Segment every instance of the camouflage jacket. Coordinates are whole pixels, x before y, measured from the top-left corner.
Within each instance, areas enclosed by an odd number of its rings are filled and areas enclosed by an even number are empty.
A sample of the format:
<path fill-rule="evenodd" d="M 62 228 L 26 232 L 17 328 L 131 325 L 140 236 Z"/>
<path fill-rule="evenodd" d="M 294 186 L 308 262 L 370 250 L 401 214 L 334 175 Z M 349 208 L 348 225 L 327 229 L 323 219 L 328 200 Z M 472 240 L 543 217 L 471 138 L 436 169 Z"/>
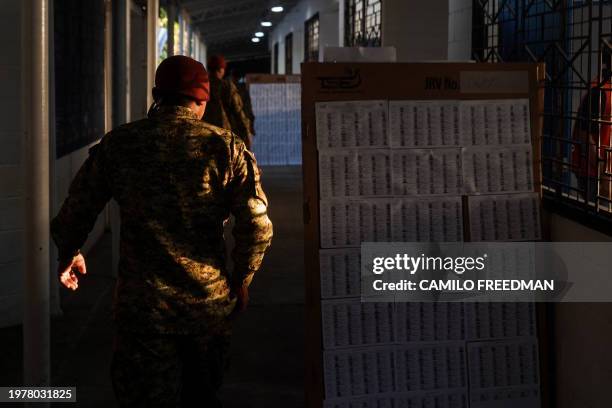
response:
<path fill-rule="evenodd" d="M 208 123 L 221 128 L 231 130 L 232 128 L 227 114 L 223 95 L 226 93 L 224 81 L 217 78 L 213 74 L 210 78 L 210 98 L 207 104 L 203 120 Z"/>
<path fill-rule="evenodd" d="M 238 89 L 231 79 L 221 80 L 211 75 L 210 84 L 210 96 L 203 120 L 215 126 L 230 130 L 245 140 L 251 135 L 252 126 L 252 122 L 246 111 Z"/>
<path fill-rule="evenodd" d="M 226 112 L 231 126 L 231 130 L 245 140 L 252 134 L 252 122 L 248 115 L 247 111 L 239 91 L 233 80 L 229 79 L 225 79 L 224 90 L 224 105 L 226 108 Z"/>
<path fill-rule="evenodd" d="M 244 106 L 244 111 L 250 121 L 250 127 L 251 125 L 250 131 L 252 135 L 255 135 L 255 130 L 254 125 L 255 117 L 252 106 L 252 102 L 248 88 L 247 83 L 239 83 L 236 85 Z"/>
<path fill-rule="evenodd" d="M 234 134 L 201 121 L 186 107 L 161 107 L 152 111 L 148 118 L 121 126 L 104 136 L 100 143 L 93 147 L 70 187 L 69 195 L 51 225 L 52 236 L 58 247 L 60 259 L 68 259 L 78 253 L 98 215 L 109 199 L 114 198 L 119 203 L 121 218 L 121 235 L 119 273 L 115 294 L 114 311 L 116 324 L 121 330 L 161 333 L 195 333 L 205 331 L 207 324 L 226 317 L 235 304 L 228 285 L 249 284 L 261 263 L 272 236 L 272 225 L 267 215 L 267 199 L 260 184 L 258 167 L 252 154 Z M 226 266 L 223 226 L 230 213 L 235 216 L 234 234 L 236 245 L 233 254 L 234 274 L 229 278 Z"/>

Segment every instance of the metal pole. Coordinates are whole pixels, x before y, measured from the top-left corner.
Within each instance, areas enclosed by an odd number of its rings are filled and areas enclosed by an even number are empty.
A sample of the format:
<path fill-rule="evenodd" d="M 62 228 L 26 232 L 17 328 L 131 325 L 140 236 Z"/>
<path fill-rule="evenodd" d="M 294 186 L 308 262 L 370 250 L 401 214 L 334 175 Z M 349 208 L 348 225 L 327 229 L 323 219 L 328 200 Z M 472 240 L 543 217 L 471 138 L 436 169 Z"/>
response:
<path fill-rule="evenodd" d="M 113 128 L 130 121 L 130 43 L 131 33 L 130 26 L 131 0 L 113 0 L 113 48 L 112 69 L 113 73 L 112 106 Z M 110 204 L 110 214 L 112 237 L 112 275 L 117 277 L 118 271 L 120 235 L 120 220 L 119 207 L 113 199 Z"/>
<path fill-rule="evenodd" d="M 25 191 L 25 253 L 23 338 L 24 360 L 24 384 L 28 386 L 44 386 L 50 384 L 50 361 L 49 274 L 50 270 L 49 253 L 49 203 L 50 184 L 49 175 L 49 50 L 49 0 L 28 0 L 23 3 L 23 20 L 24 45 L 23 49 L 24 96 L 25 112 L 24 119 L 25 141 L 24 145 Z"/>
<path fill-rule="evenodd" d="M 186 20 L 187 23 L 186 28 L 186 37 L 187 39 L 186 50 L 184 54 L 190 57 L 193 57 L 192 40 L 192 27 L 189 20 Z"/>
<path fill-rule="evenodd" d="M 112 129 L 113 95 L 112 89 L 113 85 L 113 17 L 112 0 L 105 0 L 104 5 L 104 110 L 105 108 L 104 132 L 107 133 Z"/>
<path fill-rule="evenodd" d="M 159 15 L 159 0 L 147 0 L 147 106 L 151 105 L 153 101 L 151 90 L 154 86 L 155 71 L 157 66 L 158 53 L 157 44 L 157 38 Z"/>
<path fill-rule="evenodd" d="M 345 1 L 339 1 L 338 18 L 338 45 L 341 47 L 345 46 L 345 21 L 346 7 L 347 5 Z"/>
<path fill-rule="evenodd" d="M 113 60 L 113 0 L 104 0 L 104 134 L 112 130 L 113 122 Z M 104 209 L 104 219 L 105 229 L 112 230 L 111 209 L 111 204 Z M 111 266 L 111 274 L 114 272 Z M 111 251 L 111 257 L 113 256 Z"/>
<path fill-rule="evenodd" d="M 114 50 L 113 57 L 113 78 L 114 76 L 112 95 L 113 104 L 112 108 L 113 118 L 113 127 L 126 123 L 130 120 L 130 0 L 113 0 L 113 46 Z"/>
<path fill-rule="evenodd" d="M 49 107 L 48 111 L 49 121 L 49 151 L 50 171 L 49 178 L 50 192 L 49 196 L 50 202 L 50 218 L 57 214 L 59 205 L 57 196 L 56 145 L 56 126 L 55 119 L 56 115 L 55 100 L 55 62 L 54 11 L 54 5 L 56 0 L 48 0 L 49 16 L 49 28 L 48 32 L 49 52 L 49 68 L 48 72 L 49 84 Z M 60 283 L 56 276 L 55 272 L 58 266 L 57 255 L 57 248 L 51 244 L 50 247 L 50 271 L 52 271 L 50 278 L 50 316 L 61 315 L 60 298 L 60 293 L 59 289 Z"/>
<path fill-rule="evenodd" d="M 178 11 L 179 25 L 179 44 L 178 55 L 185 55 L 184 34 L 184 29 L 185 21 L 183 12 L 180 8 Z"/>
<path fill-rule="evenodd" d="M 168 30 L 167 28 L 168 36 L 168 49 L 167 56 L 173 56 L 174 54 L 175 43 L 174 39 L 175 33 L 175 23 L 177 15 L 177 9 L 174 1 L 170 1 L 168 5 Z"/>
<path fill-rule="evenodd" d="M 194 46 L 193 53 L 193 57 L 194 59 L 199 61 L 199 43 L 198 34 L 197 30 L 194 30 L 193 33 L 193 42 Z"/>

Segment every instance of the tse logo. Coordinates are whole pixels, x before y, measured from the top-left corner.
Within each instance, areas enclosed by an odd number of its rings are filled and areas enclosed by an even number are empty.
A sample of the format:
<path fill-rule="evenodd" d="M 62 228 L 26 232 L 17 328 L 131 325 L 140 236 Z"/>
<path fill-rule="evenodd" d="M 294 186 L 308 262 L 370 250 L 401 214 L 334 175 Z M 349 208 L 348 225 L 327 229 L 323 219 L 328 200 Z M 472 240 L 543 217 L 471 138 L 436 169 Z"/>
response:
<path fill-rule="evenodd" d="M 446 77 L 425 77 L 425 90 L 440 90 L 445 89 L 456 90 L 459 88 L 458 81 L 452 78 Z"/>

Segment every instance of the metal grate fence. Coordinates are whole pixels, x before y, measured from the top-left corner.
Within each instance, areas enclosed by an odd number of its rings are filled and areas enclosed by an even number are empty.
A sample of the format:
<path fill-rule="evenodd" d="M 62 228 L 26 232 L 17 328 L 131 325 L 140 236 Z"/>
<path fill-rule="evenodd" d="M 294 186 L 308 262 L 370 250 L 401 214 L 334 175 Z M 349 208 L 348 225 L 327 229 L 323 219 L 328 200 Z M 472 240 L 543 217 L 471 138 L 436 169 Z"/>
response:
<path fill-rule="evenodd" d="M 345 15 L 345 46 L 380 46 L 382 37 L 382 0 L 346 0 Z"/>
<path fill-rule="evenodd" d="M 612 1 L 533 0 L 473 0 L 472 50 L 473 58 L 484 62 L 546 62 L 545 104 L 542 155 L 542 172 L 545 197 L 549 203 L 596 221 L 603 219 L 610 222 L 612 213 L 612 152 L 610 138 L 612 127 Z"/>
<path fill-rule="evenodd" d="M 304 51 L 304 62 L 314 62 L 318 61 L 319 57 L 319 17 L 318 13 L 312 17 L 305 22 Z"/>

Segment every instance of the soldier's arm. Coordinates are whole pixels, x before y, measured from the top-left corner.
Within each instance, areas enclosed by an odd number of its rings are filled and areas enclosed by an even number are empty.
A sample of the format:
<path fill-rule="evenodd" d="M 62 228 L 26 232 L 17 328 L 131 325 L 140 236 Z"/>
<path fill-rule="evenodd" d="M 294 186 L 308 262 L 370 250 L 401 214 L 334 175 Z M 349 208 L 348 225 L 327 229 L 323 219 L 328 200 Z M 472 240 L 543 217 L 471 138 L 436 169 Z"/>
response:
<path fill-rule="evenodd" d="M 111 192 L 104 171 L 104 141 L 90 148 L 88 157 L 78 172 L 71 184 L 68 195 L 56 217 L 51 221 L 51 235 L 58 248 L 60 265 L 68 263 L 77 256 L 89 233 L 93 227 L 97 217 L 111 197 Z"/>
<path fill-rule="evenodd" d="M 231 211 L 235 218 L 235 225 L 233 229 L 233 234 L 235 238 L 235 247 L 232 254 L 234 265 L 234 271 L 231 284 L 233 288 L 248 287 L 255 273 L 260 268 L 265 252 L 270 245 L 273 233 L 272 223 L 267 215 L 267 198 L 261 186 L 258 168 L 254 156 L 247 150 L 242 142 L 236 141 L 236 155 L 234 163 L 233 176 L 231 191 L 232 197 Z"/>

